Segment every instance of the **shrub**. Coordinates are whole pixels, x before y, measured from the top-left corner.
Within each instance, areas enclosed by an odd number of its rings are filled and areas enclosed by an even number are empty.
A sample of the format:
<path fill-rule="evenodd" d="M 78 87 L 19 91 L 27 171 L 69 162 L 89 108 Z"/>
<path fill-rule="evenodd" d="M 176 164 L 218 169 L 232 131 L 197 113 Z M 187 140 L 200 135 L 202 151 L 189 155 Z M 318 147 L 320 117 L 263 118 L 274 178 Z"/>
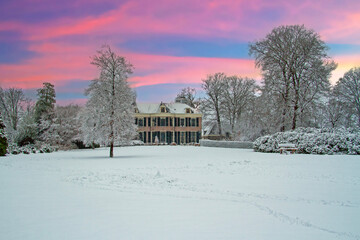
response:
<path fill-rule="evenodd" d="M 311 154 L 351 154 L 356 155 L 360 154 L 360 133 L 359 129 L 347 129 L 343 128 L 337 129 L 326 129 L 304 128 L 300 128 L 293 131 L 281 132 L 261 137 L 255 140 L 254 145 L 254 150 L 261 152 L 279 152 L 278 144 L 285 142 L 295 144 L 298 149 L 298 153 Z"/>

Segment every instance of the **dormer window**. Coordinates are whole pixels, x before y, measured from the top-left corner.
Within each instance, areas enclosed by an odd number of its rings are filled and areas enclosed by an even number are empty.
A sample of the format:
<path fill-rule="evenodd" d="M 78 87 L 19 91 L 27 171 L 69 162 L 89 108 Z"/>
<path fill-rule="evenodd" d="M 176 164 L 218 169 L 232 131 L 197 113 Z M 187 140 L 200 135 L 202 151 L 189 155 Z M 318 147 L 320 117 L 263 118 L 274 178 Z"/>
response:
<path fill-rule="evenodd" d="M 161 113 L 166 113 L 166 108 L 165 107 L 161 107 Z"/>
<path fill-rule="evenodd" d="M 138 108 L 135 108 L 135 113 L 139 113 L 139 112 Z"/>
<path fill-rule="evenodd" d="M 190 108 L 186 108 L 186 113 L 188 114 L 193 113 L 191 109 Z"/>

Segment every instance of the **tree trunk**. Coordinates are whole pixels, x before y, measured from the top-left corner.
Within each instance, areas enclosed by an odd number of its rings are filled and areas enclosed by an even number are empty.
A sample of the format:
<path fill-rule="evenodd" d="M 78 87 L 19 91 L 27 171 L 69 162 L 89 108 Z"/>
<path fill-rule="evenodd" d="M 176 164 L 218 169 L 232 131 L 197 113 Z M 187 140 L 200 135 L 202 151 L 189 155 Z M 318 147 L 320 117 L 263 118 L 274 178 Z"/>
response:
<path fill-rule="evenodd" d="M 220 137 L 222 135 L 222 131 L 221 124 L 220 115 L 218 107 L 217 106 L 216 111 L 217 121 L 219 133 Z"/>
<path fill-rule="evenodd" d="M 110 153 L 110 158 L 113 158 L 114 139 L 114 116 L 115 112 L 114 108 L 115 92 L 115 75 L 113 71 L 112 86 L 112 91 L 111 108 L 112 106 L 111 119 L 110 123 L 111 131 L 111 136 Z"/>
<path fill-rule="evenodd" d="M 292 122 L 292 130 L 295 130 L 296 129 L 297 119 L 298 112 L 299 106 L 299 91 L 297 90 L 295 90 L 295 99 L 294 108 L 293 108 L 294 110 Z"/>
<path fill-rule="evenodd" d="M 292 130 L 295 130 L 296 129 L 297 117 L 297 113 L 298 107 L 297 102 L 294 107 L 294 111 L 292 123 Z"/>
<path fill-rule="evenodd" d="M 114 142 L 111 142 L 110 147 L 110 158 L 113 158 L 113 152 L 114 146 Z"/>

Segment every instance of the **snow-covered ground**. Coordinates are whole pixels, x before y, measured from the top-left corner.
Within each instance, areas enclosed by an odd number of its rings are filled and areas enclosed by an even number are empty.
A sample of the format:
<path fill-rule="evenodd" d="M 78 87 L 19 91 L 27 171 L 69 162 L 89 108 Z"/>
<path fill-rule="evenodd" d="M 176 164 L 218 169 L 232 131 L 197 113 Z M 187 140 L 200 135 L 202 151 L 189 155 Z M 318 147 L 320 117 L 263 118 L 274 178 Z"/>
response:
<path fill-rule="evenodd" d="M 331 156 L 309 155 L 288 155 L 257 153 L 251 150 L 176 146 L 140 146 L 134 147 L 115 148 L 115 159 L 108 159 L 108 149 L 86 150 L 40 154 L 9 156 L 0 158 L 0 239 L 8 240 L 15 239 L 62 239 L 248 239 L 327 239 L 360 239 L 360 157 L 340 155 Z"/>

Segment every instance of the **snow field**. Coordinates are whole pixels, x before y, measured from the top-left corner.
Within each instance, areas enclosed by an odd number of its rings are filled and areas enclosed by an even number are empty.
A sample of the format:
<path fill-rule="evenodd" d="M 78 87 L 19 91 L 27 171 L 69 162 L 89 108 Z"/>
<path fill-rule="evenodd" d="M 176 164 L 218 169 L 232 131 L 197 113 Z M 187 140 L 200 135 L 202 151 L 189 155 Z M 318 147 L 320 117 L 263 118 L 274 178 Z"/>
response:
<path fill-rule="evenodd" d="M 251 150 L 179 146 L 138 146 L 132 147 L 115 148 L 115 155 L 113 159 L 108 158 L 109 149 L 81 150 L 43 154 L 19 155 L 0 158 L 0 239 L 360 239 L 360 160 L 359 156 L 334 155 L 330 156 L 318 155 L 287 155 L 258 153 Z"/>

